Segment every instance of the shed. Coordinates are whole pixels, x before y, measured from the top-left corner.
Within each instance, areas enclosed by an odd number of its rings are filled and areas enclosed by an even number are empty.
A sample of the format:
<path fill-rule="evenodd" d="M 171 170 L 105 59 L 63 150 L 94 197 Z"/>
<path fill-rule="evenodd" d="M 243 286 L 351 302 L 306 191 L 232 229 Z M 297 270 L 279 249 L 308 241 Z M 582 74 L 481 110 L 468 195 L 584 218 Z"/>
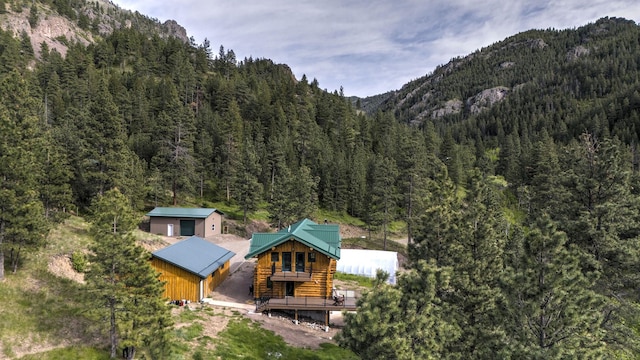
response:
<path fill-rule="evenodd" d="M 165 282 L 165 291 L 163 296 L 171 300 L 182 300 L 199 301 L 208 296 L 229 274 L 230 260 L 235 253 L 197 236 L 193 236 L 189 238 L 152 253 L 151 265 L 160 273 L 159 280 Z"/>
<path fill-rule="evenodd" d="M 358 275 L 375 278 L 378 268 L 389 274 L 388 284 L 396 284 L 396 273 L 398 270 L 398 257 L 396 252 L 377 250 L 351 249 L 342 249 L 340 258 L 337 263 L 337 271 L 344 273 Z"/>
<path fill-rule="evenodd" d="M 215 208 L 189 208 L 167 207 L 157 207 L 146 214 L 150 219 L 150 225 L 149 229 L 151 233 L 170 237 L 177 236 L 192 236 L 207 237 L 212 235 L 221 234 L 222 222 L 223 213 Z"/>

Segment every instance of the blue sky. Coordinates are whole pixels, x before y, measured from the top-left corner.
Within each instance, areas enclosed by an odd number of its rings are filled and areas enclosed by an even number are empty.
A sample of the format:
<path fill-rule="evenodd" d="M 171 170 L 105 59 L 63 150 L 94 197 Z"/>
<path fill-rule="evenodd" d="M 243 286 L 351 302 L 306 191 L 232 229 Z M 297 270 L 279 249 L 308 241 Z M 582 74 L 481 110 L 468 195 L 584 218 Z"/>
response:
<path fill-rule="evenodd" d="M 220 44 L 234 51 L 239 61 L 247 57 L 271 59 L 275 62 L 289 65 L 298 80 L 305 74 L 309 80 L 317 79 L 321 88 L 333 91 L 343 87 L 345 95 L 364 97 L 398 89 L 408 82 L 430 73 L 439 65 L 445 64 L 454 57 L 463 56 L 523 31 L 534 29 L 557 29 L 576 28 L 606 16 L 626 18 L 640 23 L 640 4 L 635 0 L 486 0 L 482 1 L 460 0 L 221 0 L 208 1 L 185 0 L 112 0 L 121 8 L 134 10 L 163 22 L 170 19 L 176 20 L 200 45 L 206 37 L 210 42 L 213 53 L 217 55 Z"/>

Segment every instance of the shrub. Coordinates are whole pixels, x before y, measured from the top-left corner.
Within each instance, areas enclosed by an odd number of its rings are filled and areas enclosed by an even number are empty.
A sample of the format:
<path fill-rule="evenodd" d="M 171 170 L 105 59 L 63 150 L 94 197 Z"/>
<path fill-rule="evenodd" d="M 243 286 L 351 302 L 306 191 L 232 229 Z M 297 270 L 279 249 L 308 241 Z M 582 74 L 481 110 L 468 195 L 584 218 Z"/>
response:
<path fill-rule="evenodd" d="M 87 263 L 87 258 L 85 254 L 79 251 L 74 251 L 71 256 L 71 263 L 74 270 L 80 273 L 82 273 L 85 271 Z"/>

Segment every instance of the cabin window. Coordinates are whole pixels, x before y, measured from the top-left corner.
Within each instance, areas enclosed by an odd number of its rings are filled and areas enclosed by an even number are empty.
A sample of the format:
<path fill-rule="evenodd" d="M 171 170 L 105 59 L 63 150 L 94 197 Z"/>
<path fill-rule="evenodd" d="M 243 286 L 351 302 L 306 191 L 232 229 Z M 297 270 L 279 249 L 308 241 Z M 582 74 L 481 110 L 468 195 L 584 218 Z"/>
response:
<path fill-rule="evenodd" d="M 278 262 L 279 260 L 279 253 L 277 252 L 271 252 L 271 261 L 274 262 Z"/>
<path fill-rule="evenodd" d="M 267 277 L 267 287 L 268 289 L 272 289 L 273 287 L 273 283 L 271 279 L 271 277 Z"/>
<path fill-rule="evenodd" d="M 296 252 L 296 263 L 295 268 L 296 266 L 296 272 L 304 272 L 305 270 L 305 253 L 303 252 Z"/>
<path fill-rule="evenodd" d="M 283 252 L 282 255 L 282 271 L 291 271 L 292 269 L 292 253 L 288 252 Z"/>
<path fill-rule="evenodd" d="M 308 253 L 308 262 L 310 262 L 311 263 L 316 261 L 316 254 L 315 252 L 312 252 Z"/>

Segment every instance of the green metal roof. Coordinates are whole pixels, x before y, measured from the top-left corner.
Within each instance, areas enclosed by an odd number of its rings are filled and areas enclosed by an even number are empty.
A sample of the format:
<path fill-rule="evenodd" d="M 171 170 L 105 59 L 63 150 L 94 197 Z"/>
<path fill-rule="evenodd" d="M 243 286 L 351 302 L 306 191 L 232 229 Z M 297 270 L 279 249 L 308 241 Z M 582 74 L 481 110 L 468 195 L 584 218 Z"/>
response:
<path fill-rule="evenodd" d="M 304 219 L 290 226 L 275 233 L 254 233 L 252 237 L 249 251 L 244 259 L 249 259 L 291 239 L 298 241 L 324 254 L 337 260 L 340 258 L 341 238 L 339 232 L 339 226 L 335 224 L 317 224 L 308 219 Z"/>
<path fill-rule="evenodd" d="M 145 215 L 152 217 L 160 217 L 193 218 L 206 218 L 210 216 L 213 212 L 217 212 L 223 214 L 222 212 L 214 208 L 190 208 L 168 207 L 157 207 Z"/>
<path fill-rule="evenodd" d="M 184 240 L 152 253 L 152 256 L 163 260 L 198 276 L 205 278 L 233 257 L 235 253 L 197 236 L 193 236 Z"/>

